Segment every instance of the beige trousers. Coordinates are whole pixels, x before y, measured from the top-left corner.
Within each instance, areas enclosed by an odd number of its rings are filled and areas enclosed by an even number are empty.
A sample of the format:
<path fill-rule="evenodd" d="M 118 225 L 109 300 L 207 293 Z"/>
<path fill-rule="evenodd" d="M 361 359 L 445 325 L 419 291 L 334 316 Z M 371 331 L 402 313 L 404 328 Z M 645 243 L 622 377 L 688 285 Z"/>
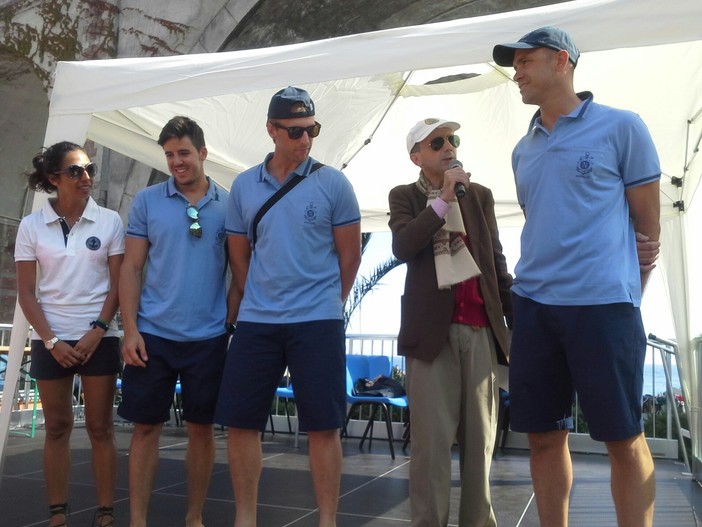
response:
<path fill-rule="evenodd" d="M 407 357 L 407 385 L 410 409 L 411 429 L 410 502 L 413 527 L 446 527 L 449 517 L 450 490 L 452 485 L 451 454 L 453 445 L 457 441 L 460 464 L 460 490 L 459 527 L 495 527 L 496 522 L 491 503 L 489 476 L 496 430 L 498 391 L 496 376 L 497 361 L 493 336 L 489 328 L 474 329 L 465 325 L 451 324 L 448 339 L 437 358 L 430 362 Z"/>

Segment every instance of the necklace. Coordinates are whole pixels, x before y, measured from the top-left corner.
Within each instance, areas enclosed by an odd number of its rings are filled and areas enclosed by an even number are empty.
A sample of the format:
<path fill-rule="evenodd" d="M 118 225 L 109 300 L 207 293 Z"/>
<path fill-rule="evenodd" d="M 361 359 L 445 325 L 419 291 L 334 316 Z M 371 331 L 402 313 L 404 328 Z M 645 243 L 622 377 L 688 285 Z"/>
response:
<path fill-rule="evenodd" d="M 59 221 L 63 224 L 61 225 L 66 225 L 70 229 L 82 220 L 82 214 L 77 216 L 77 217 L 69 215 L 62 215 L 60 210 L 59 210 L 58 206 L 54 205 L 54 209 L 59 217 Z"/>
<path fill-rule="evenodd" d="M 74 220 L 76 221 L 71 221 L 71 219 L 65 216 L 59 216 L 59 222 L 64 223 L 70 227 L 74 227 L 76 223 L 78 223 L 83 217 L 84 216 L 79 216 Z"/>
<path fill-rule="evenodd" d="M 69 217 L 63 216 L 59 216 L 59 221 L 64 224 L 70 229 L 71 228 L 81 221 L 82 217 L 83 216 L 79 216 L 74 220 L 72 221 Z"/>

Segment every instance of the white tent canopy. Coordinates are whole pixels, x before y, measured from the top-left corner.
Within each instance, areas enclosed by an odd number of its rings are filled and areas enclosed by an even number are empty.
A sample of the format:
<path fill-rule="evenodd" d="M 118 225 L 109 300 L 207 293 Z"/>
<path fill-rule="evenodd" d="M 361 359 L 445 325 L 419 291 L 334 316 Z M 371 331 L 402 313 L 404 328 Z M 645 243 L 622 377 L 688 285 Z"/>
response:
<path fill-rule="evenodd" d="M 271 144 L 264 127 L 266 107 L 272 93 L 288 84 L 306 87 L 315 100 L 323 132 L 314 144 L 313 155 L 331 166 L 342 167 L 355 185 L 364 215 L 364 230 L 386 230 L 387 191 L 414 172 L 403 147 L 406 130 L 421 117 L 446 114 L 464 124 L 461 154 L 476 180 L 490 184 L 499 203 L 511 206 L 503 214 L 517 213 L 509 159 L 510 150 L 525 130 L 534 108 L 523 105 L 508 73 L 490 64 L 493 44 L 514 40 L 530 29 L 545 24 L 558 25 L 570 31 L 584 54 L 576 75 L 578 89 L 592 90 L 599 102 L 626 107 L 638 112 L 650 126 L 662 155 L 665 174 L 681 176 L 683 165 L 680 156 L 685 139 L 685 123 L 699 106 L 699 94 L 690 88 L 701 85 L 699 62 L 700 51 L 699 2 L 686 0 L 667 5 L 652 0 L 576 1 L 529 10 L 428 25 L 396 29 L 280 47 L 215 54 L 60 63 L 57 69 L 45 144 L 68 138 L 81 142 L 88 138 L 165 172 L 165 160 L 155 140 L 163 124 L 175 114 L 188 114 L 203 125 L 210 154 L 207 173 L 227 189 L 238 172 L 261 161 Z M 453 83 L 424 85 L 425 81 L 445 75 L 450 73 L 484 73 L 478 77 Z M 665 211 L 672 214 L 672 202 L 681 198 L 664 177 Z M 368 140 L 373 142 L 356 155 Z"/>
<path fill-rule="evenodd" d="M 272 146 L 264 128 L 267 105 L 272 93 L 289 84 L 307 88 L 315 101 L 322 132 L 313 145 L 313 156 L 326 164 L 344 169 L 356 189 L 362 211 L 364 231 L 387 230 L 388 190 L 416 178 L 417 171 L 406 156 L 405 134 L 417 120 L 434 115 L 462 122 L 459 156 L 475 180 L 492 188 L 501 225 L 521 222 L 510 165 L 510 151 L 526 129 L 535 108 L 522 105 L 518 90 L 510 80 L 511 72 L 491 64 L 494 44 L 512 41 L 534 28 L 552 24 L 568 30 L 583 53 L 576 71 L 576 89 L 593 91 L 598 102 L 637 111 L 650 128 L 662 161 L 661 203 L 666 222 L 662 271 L 667 272 L 678 340 L 686 373 L 683 383 L 696 417 L 699 403 L 692 339 L 702 328 L 689 317 L 702 295 L 692 293 L 688 267 L 687 219 L 680 209 L 691 207 L 702 169 L 695 153 L 700 141 L 702 95 L 702 5 L 699 0 L 580 0 L 521 11 L 363 34 L 279 47 L 212 54 L 58 63 L 44 144 L 66 139 L 81 143 L 89 139 L 167 173 L 164 155 L 155 141 L 163 124 L 174 115 L 189 115 L 203 126 L 209 153 L 205 172 L 227 189 L 239 172 L 260 162 Z M 474 74 L 453 82 L 424 83 L 457 74 Z M 15 328 L 27 328 L 18 308 Z"/>

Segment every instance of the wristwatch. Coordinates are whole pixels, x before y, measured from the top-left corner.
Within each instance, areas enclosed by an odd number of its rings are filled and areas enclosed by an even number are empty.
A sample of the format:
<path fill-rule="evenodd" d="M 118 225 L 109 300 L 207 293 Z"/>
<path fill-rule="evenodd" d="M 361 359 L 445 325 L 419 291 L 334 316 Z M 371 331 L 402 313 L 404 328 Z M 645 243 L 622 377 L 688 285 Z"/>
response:
<path fill-rule="evenodd" d="M 237 327 L 236 323 L 230 323 L 232 322 L 226 323 L 224 324 L 226 331 L 231 335 L 236 332 Z"/>
<path fill-rule="evenodd" d="M 46 341 L 45 342 L 45 346 L 47 350 L 51 351 L 60 340 L 57 336 L 54 336 L 54 337 Z"/>
<path fill-rule="evenodd" d="M 109 324 L 99 319 L 97 319 L 90 322 L 90 326 L 95 329 L 95 328 L 99 328 L 105 331 L 109 331 Z"/>

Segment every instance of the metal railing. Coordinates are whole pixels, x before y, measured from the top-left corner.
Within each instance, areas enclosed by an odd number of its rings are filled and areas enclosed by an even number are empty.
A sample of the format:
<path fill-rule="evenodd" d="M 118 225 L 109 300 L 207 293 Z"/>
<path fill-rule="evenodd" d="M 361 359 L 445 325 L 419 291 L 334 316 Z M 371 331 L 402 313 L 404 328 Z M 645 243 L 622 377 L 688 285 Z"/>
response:
<path fill-rule="evenodd" d="M 651 395 L 653 402 L 653 407 L 645 407 L 645 418 L 650 420 L 651 433 L 647 436 L 654 438 L 661 438 L 656 429 L 656 423 L 665 414 L 666 426 L 664 439 L 674 440 L 673 430 L 675 429 L 680 449 L 680 454 L 689 470 L 690 466 L 683 437 L 690 438 L 690 432 L 681 426 L 679 411 L 685 404 L 684 399 L 679 399 L 680 395 L 675 393 L 675 389 L 672 382 L 672 369 L 674 365 L 679 368 L 680 362 L 677 355 L 677 347 L 674 343 L 660 339 L 650 334 L 648 341 L 647 355 L 651 360 L 644 365 L 644 378 L 650 381 Z M 403 375 L 405 362 L 403 357 L 397 355 L 397 340 L 394 335 L 374 334 L 348 334 L 347 339 L 347 353 L 354 353 L 372 355 L 385 355 L 390 356 L 393 364 Z M 574 411 L 575 433 L 583 433 L 583 422 L 576 395 Z M 656 369 L 662 363 L 665 374 L 665 386 L 656 383 Z M 661 359 L 657 361 L 657 353 Z M 665 394 L 662 398 L 661 393 Z M 581 419 L 576 418 L 580 415 Z"/>
<path fill-rule="evenodd" d="M 689 472 L 691 472 L 691 465 L 688 456 L 684 438 L 690 438 L 690 430 L 682 428 L 679 411 L 681 406 L 676 396 L 672 382 L 672 359 L 675 359 L 675 364 L 678 370 L 678 378 L 680 378 L 680 363 L 677 344 L 650 334 L 648 338 L 648 347 L 652 352 L 652 368 L 655 372 L 655 351 L 659 352 L 665 376 L 666 420 L 666 439 L 672 439 L 673 423 L 677 434 L 680 453 Z M 657 410 L 655 405 L 652 414 L 652 425 L 653 437 L 656 438 L 656 422 Z M 654 395 L 655 397 L 655 373 L 652 383 Z M 686 403 L 683 396 L 682 405 Z"/>
<path fill-rule="evenodd" d="M 672 383 L 671 374 L 674 358 L 676 366 L 680 364 L 677 358 L 677 347 L 674 343 L 657 338 L 651 334 L 648 341 L 649 351 L 653 360 L 645 366 L 644 376 L 650 376 L 653 395 L 656 399 L 653 403 L 652 408 L 646 408 L 647 418 L 651 419 L 653 424 L 651 437 L 657 437 L 656 426 L 657 420 L 662 418 L 661 406 L 674 410 L 665 412 L 666 425 L 665 439 L 672 440 L 674 427 L 680 444 L 681 454 L 689 469 L 689 463 L 683 437 L 690 437 L 690 432 L 682 427 L 678 411 L 682 403 L 676 397 Z M 347 334 L 346 339 L 346 350 L 347 354 L 381 355 L 390 357 L 393 368 L 393 374 L 401 380 L 404 380 L 405 364 L 405 358 L 397 354 L 397 336 L 389 334 Z M 82 403 L 80 379 L 78 376 L 74 392 L 74 416 L 79 421 L 84 418 L 84 408 Z M 662 363 L 666 375 L 665 387 L 661 387 L 665 394 L 665 401 L 662 401 L 657 391 L 655 375 L 656 366 Z M 10 340 L 11 324 L 0 324 L 0 346 L 7 346 Z M 579 433 L 579 420 L 575 419 L 575 432 Z M 574 415 L 578 416 L 577 397 Z M 404 421 L 405 415 L 400 414 L 399 421 Z M 656 360 L 656 353 L 660 354 L 660 362 Z M 0 375 L 1 380 L 5 375 Z"/>
<path fill-rule="evenodd" d="M 28 371 L 28 356 L 25 356 L 21 366 L 20 375 L 10 402 L 12 409 L 10 424 L 13 431 L 33 437 L 35 432 L 38 416 L 38 392 L 35 380 L 30 377 Z M 0 324 L 0 359 L 0 404 L 4 404 L 5 375 L 8 363 L 8 354 L 12 329 L 12 324 Z M 28 432 L 24 432 L 26 428 Z"/>

